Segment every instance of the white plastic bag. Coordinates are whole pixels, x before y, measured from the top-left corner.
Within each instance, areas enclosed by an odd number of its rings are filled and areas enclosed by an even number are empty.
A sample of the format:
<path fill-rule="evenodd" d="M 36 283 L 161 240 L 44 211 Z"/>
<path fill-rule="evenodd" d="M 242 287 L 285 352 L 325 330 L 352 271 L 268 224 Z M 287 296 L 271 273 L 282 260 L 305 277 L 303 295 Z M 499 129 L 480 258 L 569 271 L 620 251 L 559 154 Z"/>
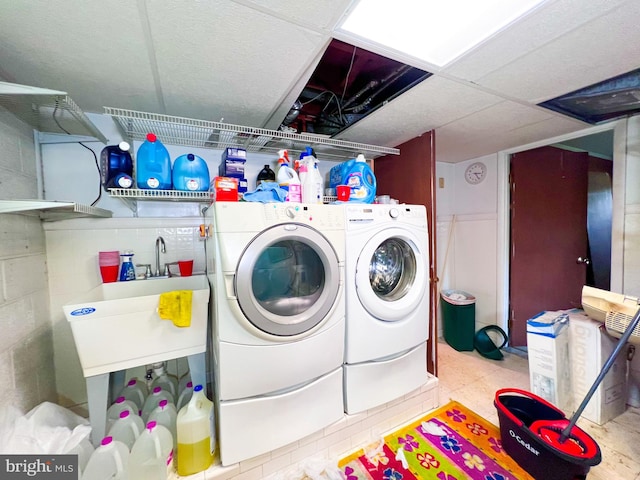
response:
<path fill-rule="evenodd" d="M 345 476 L 337 466 L 336 462 L 333 462 L 325 458 L 316 457 L 312 457 L 292 466 L 285 471 L 276 473 L 268 477 L 268 480 L 344 480 Z"/>
<path fill-rule="evenodd" d="M 342 480 L 345 478 L 341 471 L 334 462 L 324 458 L 310 458 L 305 462 L 303 464 L 303 469 L 306 476 L 303 478 L 311 480 Z"/>
<path fill-rule="evenodd" d="M 77 415 L 65 408 L 50 402 L 44 402 L 37 406 L 25 415 L 20 415 L 19 411 L 13 408 L 6 409 L 0 415 L 0 454 L 57 454 L 76 453 L 86 450 L 91 428 L 87 419 Z"/>

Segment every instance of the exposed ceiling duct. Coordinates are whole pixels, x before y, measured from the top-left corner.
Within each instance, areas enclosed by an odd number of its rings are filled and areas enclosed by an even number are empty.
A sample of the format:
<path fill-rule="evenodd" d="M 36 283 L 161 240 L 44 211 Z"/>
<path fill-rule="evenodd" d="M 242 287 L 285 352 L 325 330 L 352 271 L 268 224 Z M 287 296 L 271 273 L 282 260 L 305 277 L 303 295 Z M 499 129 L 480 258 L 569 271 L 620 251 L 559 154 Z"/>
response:
<path fill-rule="evenodd" d="M 640 113 L 640 69 L 638 69 L 566 94 L 540 104 L 542 106 L 563 114 L 594 124 Z"/>
<path fill-rule="evenodd" d="M 429 72 L 416 68 L 334 39 L 330 42 L 314 72 L 283 121 L 281 128 L 294 130 L 299 133 L 303 132 L 334 136 L 401 94 L 430 76 Z"/>

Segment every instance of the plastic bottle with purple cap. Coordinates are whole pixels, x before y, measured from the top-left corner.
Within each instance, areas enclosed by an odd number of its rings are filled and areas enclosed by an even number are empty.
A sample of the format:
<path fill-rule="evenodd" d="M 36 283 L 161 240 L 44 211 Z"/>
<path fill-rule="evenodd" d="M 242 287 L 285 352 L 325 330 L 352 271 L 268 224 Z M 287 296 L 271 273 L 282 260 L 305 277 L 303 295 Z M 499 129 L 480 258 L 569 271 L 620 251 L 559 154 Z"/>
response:
<path fill-rule="evenodd" d="M 107 410 L 107 417 L 108 427 L 110 427 L 116 420 L 120 418 L 121 412 L 125 411 L 129 411 L 139 415 L 140 411 L 136 404 L 133 402 L 128 400 L 123 396 L 119 396 Z"/>
<path fill-rule="evenodd" d="M 105 436 L 101 442 L 91 455 L 87 464 L 81 476 L 82 480 L 110 479 L 119 480 L 126 480 L 128 477 L 129 458 L 130 454 L 128 447 L 120 441 L 115 440 L 110 436 Z"/>
<path fill-rule="evenodd" d="M 152 391 L 156 386 L 160 386 L 164 390 L 168 392 L 172 395 L 172 401 L 174 405 L 179 394 L 178 388 L 179 382 L 176 376 L 167 372 L 166 367 L 164 363 L 158 363 L 153 365 L 154 378 L 151 384 Z"/>
<path fill-rule="evenodd" d="M 129 480 L 167 480 L 173 468 L 173 442 L 170 431 L 167 428 L 153 421 L 147 423 L 146 428 L 136 441 L 131 451 L 129 459 Z"/>
<path fill-rule="evenodd" d="M 170 403 L 174 403 L 173 397 L 170 392 L 163 390 L 161 386 L 156 386 L 148 396 L 145 401 L 145 403 L 143 406 L 141 416 L 146 423 L 150 414 L 159 404 L 161 400 L 166 400 L 170 402 Z"/>
<path fill-rule="evenodd" d="M 120 414 L 119 418 L 113 424 L 108 431 L 108 435 L 128 446 L 129 451 L 144 429 L 144 423 L 141 417 L 127 410 L 123 410 Z"/>
<path fill-rule="evenodd" d="M 193 392 L 193 382 L 189 381 L 182 390 L 180 394 L 176 403 L 176 408 L 178 412 L 187 404 L 188 404 L 192 396 Z"/>
<path fill-rule="evenodd" d="M 136 378 L 133 378 L 128 381 L 126 386 L 120 391 L 119 396 L 123 396 L 127 400 L 133 402 L 138 408 L 138 415 L 140 415 L 145 400 L 149 392 L 146 383 Z"/>
<path fill-rule="evenodd" d="M 162 425 L 168 429 L 172 435 L 174 452 L 176 449 L 176 441 L 177 443 L 176 427 L 177 413 L 176 406 L 166 400 L 161 400 L 156 408 L 150 413 L 148 421 L 155 421 L 158 425 Z"/>

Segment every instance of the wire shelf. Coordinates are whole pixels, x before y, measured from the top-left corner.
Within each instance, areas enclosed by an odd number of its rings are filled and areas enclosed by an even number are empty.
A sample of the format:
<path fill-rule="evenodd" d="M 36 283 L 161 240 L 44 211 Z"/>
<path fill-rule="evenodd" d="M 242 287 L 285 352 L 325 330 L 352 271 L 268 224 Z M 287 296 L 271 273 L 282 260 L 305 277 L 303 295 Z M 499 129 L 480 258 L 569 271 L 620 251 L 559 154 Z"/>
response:
<path fill-rule="evenodd" d="M 112 116 L 124 135 L 131 140 L 143 141 L 147 133 L 152 132 L 164 143 L 172 145 L 216 149 L 231 147 L 242 148 L 249 152 L 276 152 L 282 149 L 288 149 L 295 154 L 302 152 L 308 145 L 315 149 L 318 158 L 330 160 L 343 160 L 354 157 L 361 153 L 371 158 L 386 155 L 399 155 L 399 149 L 340 140 L 321 135 L 305 133 L 301 134 L 201 120 L 135 111 L 105 106 L 105 113 Z"/>
<path fill-rule="evenodd" d="M 189 191 L 167 190 L 137 189 L 111 188 L 109 191 L 110 196 L 120 198 L 141 200 L 175 201 L 190 202 L 210 202 L 211 198 L 210 193 L 206 191 L 201 191 L 193 192 Z"/>
<path fill-rule="evenodd" d="M 170 190 L 133 189 L 116 188 L 110 188 L 109 193 L 111 197 L 120 198 L 126 200 L 148 200 L 167 201 L 196 202 L 209 203 L 213 202 L 210 192 L 194 192 Z M 337 196 L 323 196 L 323 204 L 330 204 L 337 201 Z"/>

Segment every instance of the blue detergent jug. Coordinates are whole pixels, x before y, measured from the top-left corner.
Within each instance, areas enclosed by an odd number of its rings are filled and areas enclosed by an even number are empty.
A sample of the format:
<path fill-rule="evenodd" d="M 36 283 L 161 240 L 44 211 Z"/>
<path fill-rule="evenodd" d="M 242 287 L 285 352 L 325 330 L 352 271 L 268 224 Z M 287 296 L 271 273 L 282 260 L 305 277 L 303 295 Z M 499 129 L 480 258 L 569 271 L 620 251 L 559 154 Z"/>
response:
<path fill-rule="evenodd" d="M 166 148 L 154 133 L 148 133 L 145 142 L 139 147 L 136 158 L 136 180 L 138 188 L 143 189 L 151 189 L 168 190 L 172 188 L 172 180 L 171 161 L 170 156 Z"/>
<path fill-rule="evenodd" d="M 196 155 L 190 153 L 188 154 L 179 156 L 174 162 L 172 172 L 173 187 L 175 190 L 188 191 L 208 191 L 210 184 L 210 176 L 207 164 L 204 159 Z"/>
<path fill-rule="evenodd" d="M 113 145 L 107 146 L 101 151 L 100 162 L 101 182 L 105 191 L 111 188 L 129 188 L 132 186 L 133 164 L 132 158 L 129 152 L 131 146 L 126 142 L 121 142 L 117 145 Z"/>
<path fill-rule="evenodd" d="M 376 195 L 377 182 L 373 172 L 366 162 L 365 156 L 361 154 L 354 158 L 333 167 L 330 171 L 330 187 L 334 188 L 339 185 L 347 185 L 351 188 L 349 202 L 362 203 L 373 203 Z"/>

